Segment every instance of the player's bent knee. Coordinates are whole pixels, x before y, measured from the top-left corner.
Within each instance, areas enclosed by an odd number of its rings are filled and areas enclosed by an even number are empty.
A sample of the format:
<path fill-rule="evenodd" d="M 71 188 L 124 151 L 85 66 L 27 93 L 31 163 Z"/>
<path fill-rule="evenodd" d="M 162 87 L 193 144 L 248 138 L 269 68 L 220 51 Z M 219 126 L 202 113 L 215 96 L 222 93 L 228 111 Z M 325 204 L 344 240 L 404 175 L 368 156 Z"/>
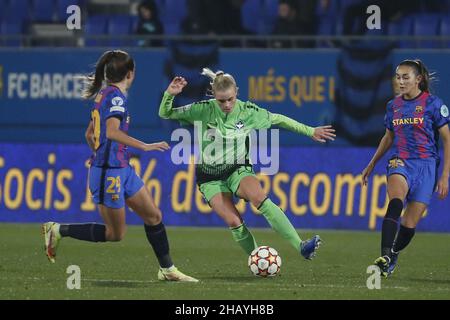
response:
<path fill-rule="evenodd" d="M 230 228 L 234 228 L 239 226 L 243 223 L 242 222 L 237 216 L 236 218 L 228 220 L 227 223 Z"/>
<path fill-rule="evenodd" d="M 416 228 L 417 225 L 420 219 L 420 217 L 416 217 L 416 218 L 405 215 L 402 219 L 402 225 L 407 228 Z"/>
<path fill-rule="evenodd" d="M 257 209 L 260 206 L 267 197 L 268 196 L 264 193 L 260 193 L 262 194 L 257 194 L 253 196 L 249 199 L 253 206 L 255 206 Z"/>
<path fill-rule="evenodd" d="M 156 225 L 162 222 L 162 213 L 158 208 L 144 219 L 145 224 L 150 225 Z"/>
<path fill-rule="evenodd" d="M 402 225 L 407 228 L 414 229 L 412 228 L 416 228 L 417 224 L 417 222 L 415 221 L 404 221 L 406 222 L 402 222 Z"/>

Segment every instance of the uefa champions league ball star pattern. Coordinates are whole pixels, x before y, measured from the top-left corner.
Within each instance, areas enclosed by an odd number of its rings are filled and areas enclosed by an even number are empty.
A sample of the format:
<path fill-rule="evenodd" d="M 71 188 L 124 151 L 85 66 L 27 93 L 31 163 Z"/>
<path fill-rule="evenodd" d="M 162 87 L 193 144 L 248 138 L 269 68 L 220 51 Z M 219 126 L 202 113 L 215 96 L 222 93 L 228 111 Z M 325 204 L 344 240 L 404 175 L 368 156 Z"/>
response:
<path fill-rule="evenodd" d="M 251 271 L 255 276 L 266 277 L 270 277 L 275 276 L 279 273 L 280 269 L 282 263 L 281 258 L 278 253 L 275 249 L 268 246 L 260 246 L 252 251 L 248 259 L 248 265 Z"/>

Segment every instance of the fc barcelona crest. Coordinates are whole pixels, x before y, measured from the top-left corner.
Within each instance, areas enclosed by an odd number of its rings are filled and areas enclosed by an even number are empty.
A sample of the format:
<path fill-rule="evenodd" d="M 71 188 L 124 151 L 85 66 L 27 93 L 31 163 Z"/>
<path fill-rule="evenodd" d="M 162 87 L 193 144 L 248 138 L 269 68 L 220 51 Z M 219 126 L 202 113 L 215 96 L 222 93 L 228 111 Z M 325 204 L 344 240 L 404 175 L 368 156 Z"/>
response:
<path fill-rule="evenodd" d="M 389 160 L 389 165 L 388 163 L 389 168 L 395 168 L 400 167 L 398 166 L 404 167 L 405 165 L 402 159 L 396 158 Z"/>
<path fill-rule="evenodd" d="M 415 112 L 416 113 L 422 113 L 423 111 L 423 107 L 419 105 L 417 107 L 416 105 Z"/>

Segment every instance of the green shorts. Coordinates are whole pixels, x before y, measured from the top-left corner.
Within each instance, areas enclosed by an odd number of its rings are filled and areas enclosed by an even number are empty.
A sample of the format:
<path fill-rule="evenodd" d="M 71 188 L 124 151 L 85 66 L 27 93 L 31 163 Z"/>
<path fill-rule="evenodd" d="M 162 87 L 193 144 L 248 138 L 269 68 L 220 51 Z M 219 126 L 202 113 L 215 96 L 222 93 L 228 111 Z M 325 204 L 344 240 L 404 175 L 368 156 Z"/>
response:
<path fill-rule="evenodd" d="M 248 176 L 252 176 L 256 177 L 255 173 L 253 170 L 252 166 L 242 166 L 235 170 L 227 179 L 223 180 L 216 180 L 203 183 L 199 185 L 199 188 L 207 202 L 209 203 L 213 196 L 219 193 L 233 193 L 235 196 L 240 184 L 240 183 L 243 178 Z"/>

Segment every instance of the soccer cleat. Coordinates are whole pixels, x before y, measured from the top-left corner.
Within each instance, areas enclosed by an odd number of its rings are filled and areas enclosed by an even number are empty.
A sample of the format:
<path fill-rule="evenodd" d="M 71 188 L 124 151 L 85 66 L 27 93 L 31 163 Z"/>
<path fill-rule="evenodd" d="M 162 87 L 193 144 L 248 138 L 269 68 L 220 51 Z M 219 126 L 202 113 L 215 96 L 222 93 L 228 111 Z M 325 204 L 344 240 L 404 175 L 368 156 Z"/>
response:
<path fill-rule="evenodd" d="M 391 263 L 391 259 L 389 256 L 385 255 L 383 256 L 381 256 L 374 261 L 374 265 L 378 266 L 380 270 L 381 275 L 385 277 L 386 277 L 390 274 L 389 271 L 389 267 Z M 395 269 L 395 264 L 394 267 Z"/>
<path fill-rule="evenodd" d="M 171 267 L 173 268 L 166 269 L 160 268 L 158 272 L 158 280 L 165 281 L 170 281 L 191 282 L 199 282 L 199 280 L 184 274 L 175 267 Z"/>
<path fill-rule="evenodd" d="M 396 268 L 397 266 L 398 257 L 399 253 L 398 252 L 396 253 L 392 251 L 391 250 L 390 261 L 387 270 L 388 276 L 392 274 Z"/>
<path fill-rule="evenodd" d="M 319 235 L 315 235 L 313 238 L 301 242 L 300 251 L 301 254 L 305 259 L 310 260 L 314 258 L 316 254 L 316 251 L 319 247 L 322 241 Z"/>
<path fill-rule="evenodd" d="M 47 256 L 50 262 L 55 263 L 56 252 L 61 236 L 58 230 L 59 224 L 54 222 L 48 222 L 42 225 L 42 232 L 44 236 L 45 246 L 44 244 L 44 249 Z"/>

